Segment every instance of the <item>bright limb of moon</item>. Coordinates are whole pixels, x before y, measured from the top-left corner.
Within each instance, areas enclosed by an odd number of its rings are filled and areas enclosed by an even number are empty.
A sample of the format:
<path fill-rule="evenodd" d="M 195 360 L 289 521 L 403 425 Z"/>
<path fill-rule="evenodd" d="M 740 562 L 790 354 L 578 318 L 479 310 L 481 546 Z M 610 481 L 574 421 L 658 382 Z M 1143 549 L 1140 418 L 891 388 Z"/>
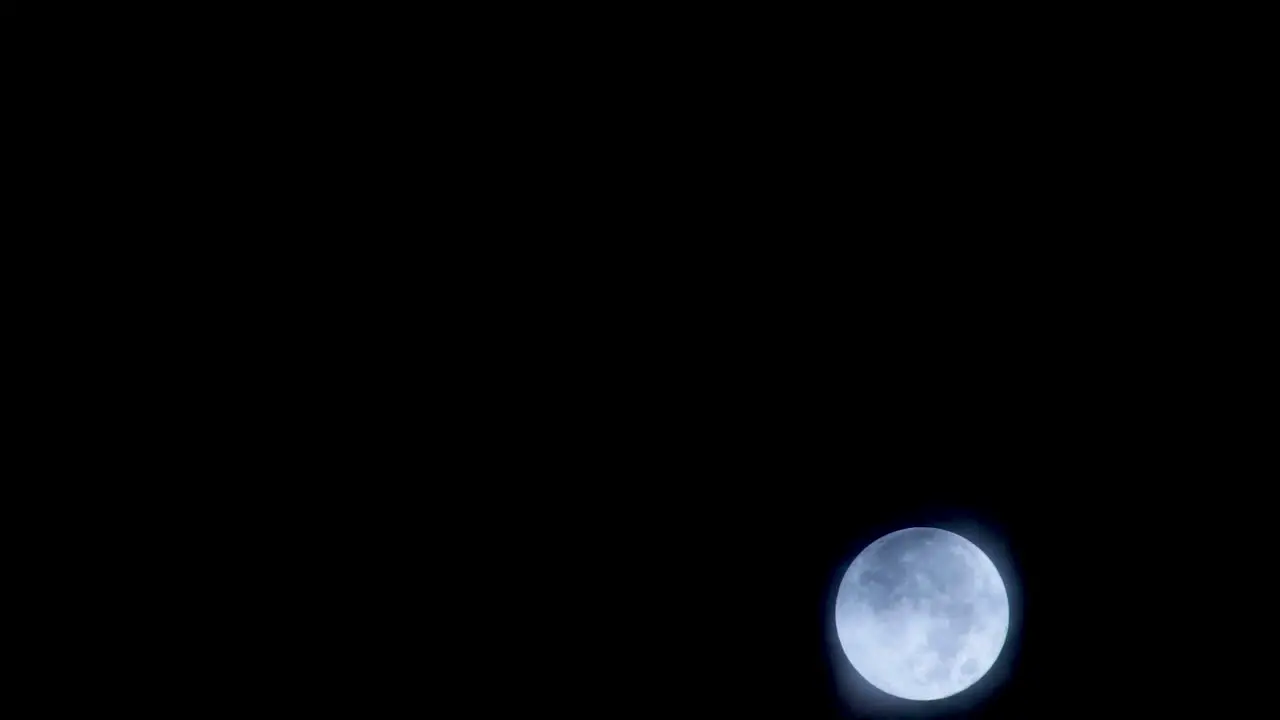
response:
<path fill-rule="evenodd" d="M 879 538 L 859 554 L 843 576 L 836 598 L 836 628 L 841 647 L 857 672 L 871 684 L 889 694 L 909 700 L 935 700 L 957 694 L 979 680 L 993 666 L 1005 642 L 1009 626 L 1009 600 L 1005 585 L 992 561 L 975 544 L 955 533 L 935 528 L 907 528 Z"/>

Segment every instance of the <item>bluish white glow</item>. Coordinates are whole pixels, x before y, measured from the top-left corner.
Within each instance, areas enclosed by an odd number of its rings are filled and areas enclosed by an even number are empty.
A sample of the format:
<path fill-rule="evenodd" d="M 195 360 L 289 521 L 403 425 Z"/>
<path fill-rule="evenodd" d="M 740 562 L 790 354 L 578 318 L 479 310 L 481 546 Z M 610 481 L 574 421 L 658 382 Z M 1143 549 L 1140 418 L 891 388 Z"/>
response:
<path fill-rule="evenodd" d="M 935 528 L 907 528 L 882 537 L 861 552 L 843 576 L 836 599 L 835 620 L 840 646 L 856 671 L 872 685 L 896 697 L 912 700 L 937 700 L 961 692 L 982 678 L 993 666 L 1005 642 L 1010 626 L 1009 596 L 1001 576 L 992 561 L 972 542 L 955 533 Z"/>

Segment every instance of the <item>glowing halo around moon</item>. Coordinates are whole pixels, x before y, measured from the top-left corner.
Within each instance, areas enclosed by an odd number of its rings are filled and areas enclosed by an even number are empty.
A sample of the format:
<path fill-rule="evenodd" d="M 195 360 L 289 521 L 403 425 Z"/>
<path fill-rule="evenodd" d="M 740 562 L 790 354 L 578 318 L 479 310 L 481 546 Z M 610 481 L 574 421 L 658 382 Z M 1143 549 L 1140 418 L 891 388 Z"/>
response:
<path fill-rule="evenodd" d="M 836 597 L 835 622 L 839 645 L 857 673 L 873 686 L 895 697 L 919 702 L 948 698 L 969 688 L 991 670 L 1010 632 L 1010 596 L 995 564 L 974 543 L 956 533 L 936 528 L 914 527 L 884 535 L 860 552 L 842 577 Z"/>

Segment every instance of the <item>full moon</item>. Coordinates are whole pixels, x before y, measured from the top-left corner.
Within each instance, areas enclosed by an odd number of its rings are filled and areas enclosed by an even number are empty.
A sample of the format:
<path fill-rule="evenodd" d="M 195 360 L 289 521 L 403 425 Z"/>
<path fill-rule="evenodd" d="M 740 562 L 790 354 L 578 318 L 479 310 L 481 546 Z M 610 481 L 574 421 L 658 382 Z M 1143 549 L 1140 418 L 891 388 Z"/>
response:
<path fill-rule="evenodd" d="M 1009 600 L 1005 585 L 992 561 L 975 544 L 955 533 L 935 528 L 915 527 L 893 532 L 875 541 L 859 554 L 845 573 L 837 594 L 835 615 L 837 633 L 842 649 L 858 673 L 871 684 L 890 695 L 909 700 L 938 700 L 965 690 L 989 671 L 1003 647 L 1009 627 Z"/>

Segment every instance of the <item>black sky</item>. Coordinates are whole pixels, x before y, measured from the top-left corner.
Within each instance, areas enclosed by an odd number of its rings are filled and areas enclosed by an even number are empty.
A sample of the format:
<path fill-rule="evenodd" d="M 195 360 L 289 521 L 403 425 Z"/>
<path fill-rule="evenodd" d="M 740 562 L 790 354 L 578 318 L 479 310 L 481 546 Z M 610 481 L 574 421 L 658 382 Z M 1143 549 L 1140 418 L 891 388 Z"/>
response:
<path fill-rule="evenodd" d="M 1152 692 L 1170 693 L 1187 677 L 1202 692 L 1206 673 L 1200 649 L 1222 639 L 1221 596 L 1210 593 L 1214 571 L 1196 568 L 1205 536 L 1204 524 L 1220 522 L 1221 507 L 1204 497 L 1198 505 L 1153 465 L 1147 474 L 1132 465 L 1141 455 L 1084 449 L 1066 439 L 1064 427 L 1040 427 L 1034 422 L 992 424 L 989 413 L 975 412 L 942 435 L 901 426 L 891 436 L 849 424 L 822 433 L 800 418 L 767 434 L 702 428 L 696 452 L 646 448 L 651 457 L 610 494 L 617 499 L 603 508 L 567 541 L 569 604 L 559 609 L 568 624 L 588 636 L 571 665 L 592 682 L 560 688 L 587 707 L 695 711 L 715 717 L 759 713 L 782 717 L 1019 717 L 1052 710 L 1088 712 Z M 987 546 L 1015 594 L 1014 631 L 992 676 L 955 698 L 922 705 L 896 703 L 860 685 L 831 644 L 834 581 L 861 547 L 888 531 L 920 525 L 956 528 Z M 1202 518 L 1200 527 L 1187 524 L 1187 512 Z"/>
<path fill-rule="evenodd" d="M 1223 648 L 1259 630 L 1245 618 L 1252 603 L 1247 570 L 1259 553 L 1258 526 L 1239 521 L 1258 512 L 1257 497 L 1238 483 L 1250 473 L 1223 418 L 1114 322 L 1090 326 L 1090 340 L 1011 306 L 968 324 L 938 321 L 956 308 L 937 307 L 932 324 L 904 312 L 892 316 L 917 333 L 911 343 L 888 331 L 839 330 L 834 311 L 805 316 L 792 306 L 786 323 L 705 324 L 689 311 L 663 328 L 666 345 L 621 338 L 617 354 L 607 332 L 593 333 L 582 361 L 537 377 L 568 378 L 523 395 L 511 428 L 531 428 L 526 443 L 503 451 L 521 467 L 555 469 L 529 478 L 529 507 L 554 507 L 552 516 L 533 518 L 542 535 L 554 537 L 528 584 L 546 592 L 546 624 L 533 630 L 554 671 L 541 692 L 591 712 L 689 712 L 708 717 L 1024 717 L 1034 714 L 1214 704 L 1228 696 L 1221 675 L 1248 672 Z M 953 699 L 917 706 L 887 703 L 838 680 L 849 668 L 831 649 L 832 595 L 838 574 L 862 547 L 887 532 L 914 525 L 973 530 L 1020 597 L 1020 618 L 992 677 Z"/>
<path fill-rule="evenodd" d="M 338 136 L 390 166 L 377 172 L 342 170 L 310 215 L 339 250 L 407 237 L 404 259 L 387 249 L 358 283 L 345 259 L 318 292 L 293 293 L 297 265 L 277 272 L 292 315 L 262 323 L 274 339 L 311 319 L 324 342 L 298 347 L 281 376 L 302 379 L 297 406 L 337 442 L 285 422 L 260 433 L 265 445 L 292 431 L 310 445 L 278 466 L 246 462 L 231 474 L 257 486 L 333 473 L 336 499 L 377 485 L 358 532 L 341 515 L 310 514 L 347 549 L 358 540 L 378 547 L 346 555 L 361 581 L 329 581 L 330 547 L 313 554 L 327 585 L 307 597 L 361 595 L 374 605 L 403 601 L 414 609 L 375 634 L 365 615 L 342 608 L 316 622 L 318 643 L 335 617 L 394 645 L 394 663 L 410 687 L 443 685 L 437 665 L 480 675 L 476 715 L 495 697 L 539 714 L 581 707 L 590 717 L 1026 717 L 1246 710 L 1273 682 L 1274 469 L 1247 451 L 1274 445 L 1274 404 L 1264 400 L 1272 369 L 1262 354 L 1275 322 L 1246 312 L 1265 305 L 1235 273 L 1258 260 L 1202 261 L 1211 245 L 1254 235 L 1220 230 L 1239 214 L 1199 200 L 1190 179 L 1217 187 L 1230 172 L 1186 170 L 1182 148 L 1193 137 L 1215 150 L 1233 133 L 1165 127 L 1185 110 L 1120 111 L 1164 62 L 1141 52 L 1141 72 L 1103 83 L 1074 77 L 1089 49 L 1072 37 L 1038 66 L 1023 61 L 1040 37 L 1022 27 L 1005 33 L 1022 47 L 926 58 L 867 19 L 794 17 L 782 24 L 763 6 L 749 21 L 616 18 L 582 31 L 575 13 L 536 22 L 486 9 L 468 34 L 447 22 L 374 21 L 360 42 L 295 29 L 266 32 L 287 73 L 243 63 L 265 96 L 294 107 L 272 122 L 251 99 L 242 115 L 274 152 L 287 139 L 308 159 L 327 163 Z M 975 526 L 1002 545 L 1023 601 L 1005 677 L 984 695 L 917 708 L 849 702 L 829 640 L 835 574 L 876 536 L 910 525 Z M 419 594 L 484 607 L 480 620 L 423 612 Z M 322 294 L 371 305 L 349 314 L 360 333 L 337 328 Z M 341 384 L 386 408 L 348 412 L 327 407 Z M 438 580 L 437 557 L 462 566 L 484 585 Z M 473 658 L 442 651 L 435 638 L 461 629 Z M 330 210 L 355 206 L 358 231 L 335 233 Z M 236 410 L 235 429 L 263 415 L 265 392 Z M 234 187 L 271 175 L 258 159 L 234 172 Z M 244 365 L 257 375 L 270 365 L 253 340 Z M 360 193 L 397 200 L 395 210 L 349 200 Z M 207 390 L 228 377 L 222 368 L 190 382 Z M 182 147 L 218 147 L 221 126 Z M 897 25 L 899 36 L 923 43 L 914 20 Z M 303 37 L 323 51 L 303 51 L 275 38 Z M 321 104 L 288 99 L 309 82 Z M 164 52 L 142 55 L 148 67 L 173 65 Z M 330 459 L 337 447 L 355 459 L 339 471 Z M 340 131 L 302 129 L 333 115 Z M 1177 99 L 1189 72 L 1165 78 Z M 933 18 L 934 35 L 957 35 L 945 19 Z M 325 466 L 317 474 L 295 468 L 301 457 Z M 349 112 L 377 130 L 347 130 Z M 437 168 L 454 151 L 463 170 Z M 215 68 L 235 48 L 207 53 Z M 153 33 L 186 46 L 186 33 Z"/>

